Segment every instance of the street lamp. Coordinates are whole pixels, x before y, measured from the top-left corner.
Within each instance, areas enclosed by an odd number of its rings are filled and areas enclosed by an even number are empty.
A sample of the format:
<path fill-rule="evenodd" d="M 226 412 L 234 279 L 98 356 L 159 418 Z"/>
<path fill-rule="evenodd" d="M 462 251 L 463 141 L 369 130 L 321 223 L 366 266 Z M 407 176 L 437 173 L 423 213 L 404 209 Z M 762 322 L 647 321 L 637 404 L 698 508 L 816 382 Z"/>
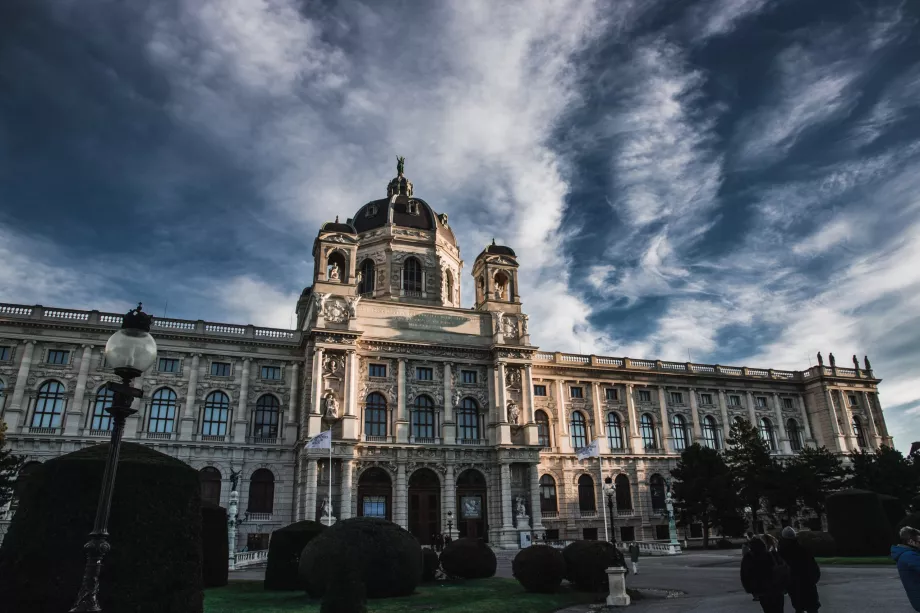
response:
<path fill-rule="evenodd" d="M 617 541 L 614 526 L 614 506 L 616 490 L 616 487 L 611 477 L 606 477 L 604 481 L 603 490 L 605 496 L 609 513 L 610 529 L 611 542 L 615 545 Z"/>
<path fill-rule="evenodd" d="M 126 418 L 138 411 L 130 407 L 134 399 L 142 397 L 142 391 L 133 387 L 130 382 L 155 363 L 157 352 L 156 342 L 149 333 L 152 317 L 142 312 L 140 302 L 137 308 L 124 315 L 121 329 L 111 336 L 106 344 L 104 352 L 106 365 L 111 366 L 123 382 L 109 382 L 106 387 L 114 393 L 113 402 L 105 409 L 112 417 L 112 432 L 93 529 L 89 541 L 85 544 L 86 562 L 81 587 L 70 613 L 101 612 L 98 600 L 99 580 L 103 558 L 110 550 L 107 528 L 122 437 Z"/>
<path fill-rule="evenodd" d="M 671 548 L 679 547 L 674 509 L 673 508 L 673 501 L 671 489 L 671 479 L 665 479 L 666 489 L 666 494 L 665 498 L 666 506 L 665 514 L 669 522 L 669 544 Z"/>
<path fill-rule="evenodd" d="M 448 538 L 452 540 L 452 518 L 453 514 L 451 510 L 447 512 L 448 522 Z"/>

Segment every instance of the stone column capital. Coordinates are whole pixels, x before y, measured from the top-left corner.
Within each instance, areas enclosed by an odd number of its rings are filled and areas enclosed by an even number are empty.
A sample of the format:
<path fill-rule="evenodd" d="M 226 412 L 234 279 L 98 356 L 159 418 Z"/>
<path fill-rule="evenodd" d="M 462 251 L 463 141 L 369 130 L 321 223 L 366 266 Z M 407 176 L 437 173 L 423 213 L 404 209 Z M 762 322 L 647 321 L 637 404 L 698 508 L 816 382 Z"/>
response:
<path fill-rule="evenodd" d="M 95 348 L 95 345 L 93 344 L 82 344 L 81 347 L 82 348 L 85 350 L 87 349 L 91 349 Z"/>

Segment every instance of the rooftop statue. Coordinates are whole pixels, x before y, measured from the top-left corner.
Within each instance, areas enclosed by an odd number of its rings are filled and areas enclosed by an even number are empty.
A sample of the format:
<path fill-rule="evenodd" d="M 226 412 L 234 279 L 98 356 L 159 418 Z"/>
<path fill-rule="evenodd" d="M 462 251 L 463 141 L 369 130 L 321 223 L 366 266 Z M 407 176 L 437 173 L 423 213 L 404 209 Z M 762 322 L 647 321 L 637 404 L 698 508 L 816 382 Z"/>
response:
<path fill-rule="evenodd" d="M 399 176 L 403 176 L 404 172 L 405 157 L 401 156 L 397 156 L 397 172 Z"/>

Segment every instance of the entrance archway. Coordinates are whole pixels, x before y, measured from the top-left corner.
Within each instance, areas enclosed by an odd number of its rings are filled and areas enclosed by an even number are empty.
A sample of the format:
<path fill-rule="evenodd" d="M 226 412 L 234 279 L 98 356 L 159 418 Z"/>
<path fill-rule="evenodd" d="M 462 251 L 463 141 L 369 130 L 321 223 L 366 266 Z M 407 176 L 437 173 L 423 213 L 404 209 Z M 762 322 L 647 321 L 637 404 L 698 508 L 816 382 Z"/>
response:
<path fill-rule="evenodd" d="M 425 468 L 418 469 L 410 476 L 408 491 L 409 504 L 408 515 L 408 524 L 410 533 L 423 545 L 432 545 L 432 536 L 440 533 L 440 482 L 437 476 L 432 470 Z"/>
<path fill-rule="evenodd" d="M 478 470 L 468 469 L 459 475 L 457 479 L 457 508 L 456 512 L 458 533 L 460 537 L 481 538 L 488 540 L 487 529 L 487 487 L 485 478 Z"/>
<path fill-rule="evenodd" d="M 358 486 L 358 498 L 357 517 L 373 517 L 391 520 L 392 510 L 392 484 L 389 474 L 384 470 L 378 467 L 373 467 L 360 474 Z"/>

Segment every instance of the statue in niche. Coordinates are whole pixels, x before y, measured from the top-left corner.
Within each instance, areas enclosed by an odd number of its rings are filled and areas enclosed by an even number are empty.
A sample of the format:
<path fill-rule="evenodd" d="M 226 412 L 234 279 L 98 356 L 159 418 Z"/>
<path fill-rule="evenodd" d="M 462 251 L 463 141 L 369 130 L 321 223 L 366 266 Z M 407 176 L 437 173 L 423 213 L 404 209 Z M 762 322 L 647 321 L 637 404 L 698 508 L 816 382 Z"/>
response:
<path fill-rule="evenodd" d="M 822 355 L 820 351 L 817 354 L 818 365 L 822 367 L 824 366 L 823 356 Z"/>
<path fill-rule="evenodd" d="M 339 267 L 337 263 L 333 262 L 331 268 L 329 272 L 329 280 L 336 281 L 340 280 L 340 276 Z"/>
<path fill-rule="evenodd" d="M 455 389 L 453 393 L 453 405 L 454 407 L 458 407 L 460 406 L 461 398 L 461 391 L 457 389 Z"/>
<path fill-rule="evenodd" d="M 331 503 L 328 497 L 324 497 L 323 500 L 321 510 L 321 516 L 324 518 L 332 518 L 332 508 Z"/>
<path fill-rule="evenodd" d="M 496 286 L 495 295 L 496 299 L 502 299 L 504 295 L 504 286 L 500 284 L 496 284 Z"/>
<path fill-rule="evenodd" d="M 355 296 L 346 298 L 348 318 L 352 319 L 357 318 L 356 312 L 357 306 L 361 299 L 361 296 Z"/>
<path fill-rule="evenodd" d="M 523 496 L 518 496 L 516 499 L 516 513 L 517 517 L 526 517 L 527 515 Z"/>
<path fill-rule="evenodd" d="M 869 360 L 867 356 L 864 356 L 865 371 L 866 370 L 871 370 L 871 365 Z"/>
<path fill-rule="evenodd" d="M 507 405 L 508 417 L 509 422 L 514 425 L 518 425 L 520 416 L 520 410 L 518 406 L 514 401 L 515 400 L 510 400 Z"/>
<path fill-rule="evenodd" d="M 326 395 L 324 399 L 324 413 L 327 418 L 336 419 L 338 418 L 338 402 L 334 393 L 330 391 Z"/>
<path fill-rule="evenodd" d="M 836 368 L 836 361 L 834 356 L 833 353 L 829 353 L 829 361 L 831 368 Z"/>

